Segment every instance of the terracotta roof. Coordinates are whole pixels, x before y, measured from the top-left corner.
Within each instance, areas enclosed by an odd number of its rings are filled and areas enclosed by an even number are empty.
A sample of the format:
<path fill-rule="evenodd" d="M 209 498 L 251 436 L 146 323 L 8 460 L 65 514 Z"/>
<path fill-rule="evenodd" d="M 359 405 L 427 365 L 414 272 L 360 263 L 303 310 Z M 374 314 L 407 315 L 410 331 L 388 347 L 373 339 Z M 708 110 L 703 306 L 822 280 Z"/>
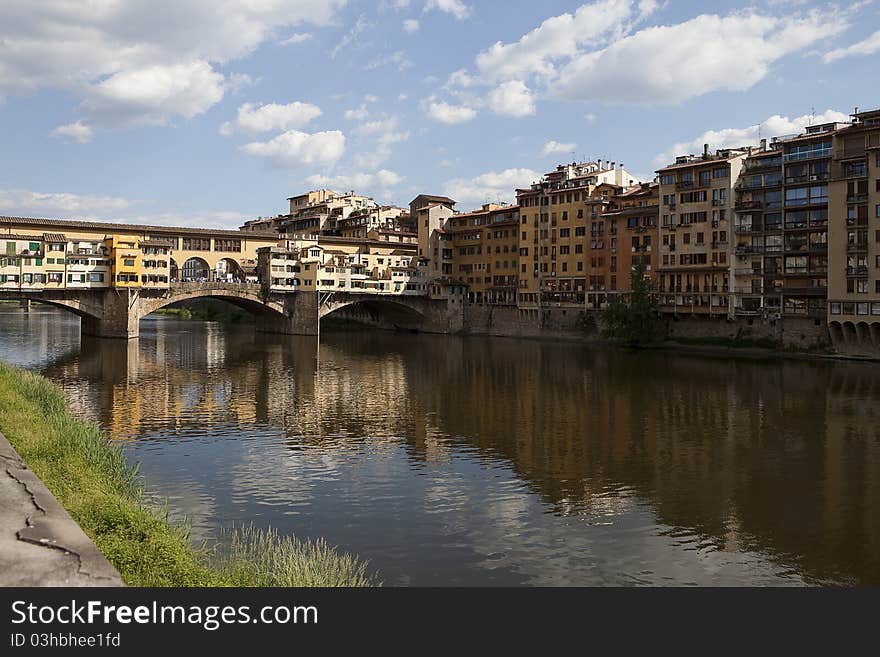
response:
<path fill-rule="evenodd" d="M 32 227 L 52 227 L 69 229 L 102 230 L 109 232 L 115 232 L 141 234 L 152 233 L 181 235 L 192 234 L 228 237 L 237 237 L 247 239 L 258 239 L 277 240 L 277 234 L 273 232 L 265 232 L 183 227 L 178 227 L 90 221 L 26 217 L 18 217 L 0 216 L 0 229 L 17 225 Z"/>
<path fill-rule="evenodd" d="M 56 233 L 44 233 L 43 236 L 44 241 L 54 243 L 66 243 L 67 239 L 64 234 Z"/>
<path fill-rule="evenodd" d="M 433 195 L 425 194 L 420 194 L 412 200 L 410 205 L 419 199 L 424 199 L 430 201 L 434 201 L 444 203 L 450 203 L 454 204 L 457 202 L 452 199 L 448 197 L 444 196 Z"/>
<path fill-rule="evenodd" d="M 7 239 L 12 239 L 26 241 L 43 241 L 43 236 L 41 235 L 10 233 L 6 234 L 0 234 L 0 240 Z"/>

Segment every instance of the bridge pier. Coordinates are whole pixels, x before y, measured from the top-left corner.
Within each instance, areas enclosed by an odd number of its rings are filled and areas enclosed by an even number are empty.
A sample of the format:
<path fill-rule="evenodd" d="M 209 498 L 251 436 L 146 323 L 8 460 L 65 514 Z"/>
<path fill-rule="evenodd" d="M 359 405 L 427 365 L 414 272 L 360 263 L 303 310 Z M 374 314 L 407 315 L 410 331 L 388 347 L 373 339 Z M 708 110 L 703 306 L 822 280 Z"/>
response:
<path fill-rule="evenodd" d="M 21 299 L 20 303 L 20 307 L 26 312 L 30 312 L 31 308 L 31 300 L 28 298 L 24 298 L 26 299 Z"/>
<path fill-rule="evenodd" d="M 101 301 L 103 311 L 100 317 L 84 315 L 81 320 L 81 332 L 85 335 L 103 338 L 131 339 L 139 337 L 140 299 L 138 291 L 118 288 L 106 290 Z"/>
<path fill-rule="evenodd" d="M 284 295 L 283 304 L 283 316 L 263 315 L 256 316 L 256 328 L 258 332 L 290 335 L 319 336 L 319 323 L 318 292 L 300 292 Z"/>

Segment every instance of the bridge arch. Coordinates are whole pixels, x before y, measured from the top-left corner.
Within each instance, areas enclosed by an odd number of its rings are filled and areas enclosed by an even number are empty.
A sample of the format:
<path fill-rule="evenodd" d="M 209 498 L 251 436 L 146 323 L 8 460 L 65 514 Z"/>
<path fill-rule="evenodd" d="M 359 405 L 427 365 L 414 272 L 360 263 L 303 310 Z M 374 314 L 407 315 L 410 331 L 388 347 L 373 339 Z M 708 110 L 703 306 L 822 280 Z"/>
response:
<path fill-rule="evenodd" d="M 172 304 L 184 301 L 202 299 L 216 299 L 224 301 L 243 309 L 256 317 L 276 319 L 284 318 L 284 308 L 282 303 L 275 301 L 263 301 L 257 289 L 250 289 L 255 286 L 243 286 L 222 283 L 206 284 L 191 283 L 179 285 L 168 295 L 155 298 L 142 298 L 140 302 L 139 319 Z"/>
<path fill-rule="evenodd" d="M 427 310 L 423 305 L 423 299 L 394 296 L 372 296 L 344 293 L 327 294 L 319 306 L 319 320 L 337 314 L 353 320 L 388 328 L 415 330 L 424 329 L 429 319 Z"/>
<path fill-rule="evenodd" d="M 5 293 L 2 298 L 12 301 L 27 301 L 44 304 L 65 310 L 74 314 L 81 319 L 92 320 L 100 320 L 103 316 L 103 309 L 100 304 L 89 303 L 88 300 L 72 299 L 59 299 L 43 298 L 41 295 L 38 299 L 31 295 L 25 294 Z"/>

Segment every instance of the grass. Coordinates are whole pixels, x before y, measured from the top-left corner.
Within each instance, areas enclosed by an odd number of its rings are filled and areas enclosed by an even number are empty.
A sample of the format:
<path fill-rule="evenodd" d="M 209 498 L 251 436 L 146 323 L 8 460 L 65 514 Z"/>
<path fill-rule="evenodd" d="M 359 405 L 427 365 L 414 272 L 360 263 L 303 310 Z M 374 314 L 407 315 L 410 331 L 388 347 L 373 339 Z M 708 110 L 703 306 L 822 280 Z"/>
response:
<path fill-rule="evenodd" d="M 323 541 L 315 542 L 280 536 L 274 529 L 263 531 L 250 527 L 228 530 L 229 549 L 223 551 L 192 547 L 186 527 L 170 522 L 166 514 L 146 504 L 137 472 L 98 425 L 72 417 L 60 389 L 41 375 L 0 364 L 0 429 L 30 467 L 121 574 L 127 584 L 137 586 L 366 586 L 376 584 L 361 560 L 330 547 Z"/>

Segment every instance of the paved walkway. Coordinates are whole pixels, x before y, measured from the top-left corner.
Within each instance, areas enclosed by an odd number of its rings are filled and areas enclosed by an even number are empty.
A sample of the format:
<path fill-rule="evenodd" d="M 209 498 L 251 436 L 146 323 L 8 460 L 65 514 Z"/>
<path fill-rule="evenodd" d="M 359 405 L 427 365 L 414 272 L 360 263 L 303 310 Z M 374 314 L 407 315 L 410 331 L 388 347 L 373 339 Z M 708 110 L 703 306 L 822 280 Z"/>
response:
<path fill-rule="evenodd" d="M 0 432 L 0 586 L 124 586 L 121 577 L 45 486 L 23 462 L 5 437 Z"/>

